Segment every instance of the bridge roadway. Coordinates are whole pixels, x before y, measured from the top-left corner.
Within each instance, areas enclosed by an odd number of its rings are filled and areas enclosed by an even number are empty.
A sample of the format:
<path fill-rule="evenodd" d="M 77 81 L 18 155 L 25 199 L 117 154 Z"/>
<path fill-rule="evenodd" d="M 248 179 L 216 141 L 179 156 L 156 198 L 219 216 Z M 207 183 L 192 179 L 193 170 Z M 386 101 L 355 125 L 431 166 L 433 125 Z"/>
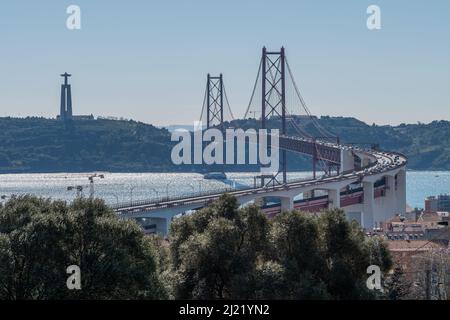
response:
<path fill-rule="evenodd" d="M 368 150 L 321 141 L 315 141 L 294 137 L 280 137 L 280 146 L 296 152 L 310 154 L 312 144 L 319 147 L 323 152 L 320 158 L 338 164 L 337 153 L 339 151 L 339 163 L 342 170 L 340 175 L 312 179 L 294 180 L 282 185 L 275 185 L 237 190 L 233 189 L 223 190 L 206 194 L 174 198 L 156 199 L 120 204 L 112 208 L 124 218 L 141 218 L 145 217 L 152 218 L 154 212 L 161 219 L 161 213 L 167 212 L 165 227 L 161 229 L 163 234 L 167 232 L 170 221 L 175 215 L 191 210 L 195 210 L 203 207 L 216 200 L 225 192 L 237 197 L 241 204 L 270 196 L 279 196 L 281 200 L 281 210 L 289 210 L 294 208 L 293 195 L 312 190 L 329 190 L 330 207 L 340 207 L 340 190 L 351 183 L 360 183 L 364 185 L 364 197 L 372 201 L 365 200 L 361 207 L 350 209 L 361 213 L 361 223 L 368 227 L 374 227 L 396 213 L 403 213 L 406 209 L 406 184 L 405 172 L 407 161 L 406 157 L 398 153 Z M 374 205 L 374 191 L 373 184 L 384 177 L 389 177 L 387 189 L 391 189 L 391 193 L 396 189 L 395 194 L 391 194 L 389 203 L 383 205 L 377 221 L 374 220 L 376 215 Z M 354 160 L 355 156 L 361 160 L 362 168 L 356 168 Z M 370 217 L 362 217 L 364 213 L 370 212 Z M 401 172 L 402 179 L 396 179 Z M 283 200 L 285 194 L 289 195 Z"/>
<path fill-rule="evenodd" d="M 341 160 L 341 148 L 337 145 L 332 143 L 320 142 L 315 141 L 311 139 L 289 136 L 280 136 L 280 148 L 295 152 L 309 155 L 314 156 L 319 160 L 327 161 L 329 163 L 336 164 L 340 164 Z"/>

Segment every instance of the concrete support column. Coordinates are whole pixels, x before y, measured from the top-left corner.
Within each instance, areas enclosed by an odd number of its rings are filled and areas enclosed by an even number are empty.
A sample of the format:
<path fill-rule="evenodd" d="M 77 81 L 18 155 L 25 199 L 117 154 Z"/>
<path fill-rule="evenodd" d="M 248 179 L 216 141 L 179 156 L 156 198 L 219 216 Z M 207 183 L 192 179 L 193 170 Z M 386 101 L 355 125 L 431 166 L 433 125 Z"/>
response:
<path fill-rule="evenodd" d="M 393 217 L 398 213 L 397 210 L 396 190 L 395 187 L 395 176 L 386 176 L 386 195 L 385 195 L 387 207 L 386 206 L 386 211 L 384 214 L 384 220 L 387 220 Z"/>
<path fill-rule="evenodd" d="M 341 157 L 340 172 L 349 171 L 353 170 L 355 166 L 354 160 L 354 156 L 352 152 L 353 151 L 341 149 Z"/>
<path fill-rule="evenodd" d="M 397 209 L 398 213 L 404 215 L 406 212 L 406 171 L 404 170 L 400 170 L 397 175 L 397 180 L 396 197 Z"/>
<path fill-rule="evenodd" d="M 374 186 L 373 182 L 363 182 L 363 227 L 370 230 L 373 229 L 374 225 Z"/>
<path fill-rule="evenodd" d="M 328 199 L 329 203 L 328 207 L 331 208 L 340 208 L 340 189 L 335 189 L 331 190 L 328 190 Z"/>
<path fill-rule="evenodd" d="M 281 212 L 287 211 L 291 211 L 294 210 L 294 204 L 293 197 L 282 197 L 284 198 L 280 198 L 281 202 Z"/>
<path fill-rule="evenodd" d="M 305 192 L 303 194 L 303 199 L 309 199 L 313 197 L 314 197 L 314 190 L 309 191 Z"/>
<path fill-rule="evenodd" d="M 264 204 L 264 198 L 260 197 L 262 198 L 258 198 L 254 200 L 254 204 L 258 206 L 258 207 L 262 207 Z"/>
<path fill-rule="evenodd" d="M 170 227 L 172 221 L 172 217 L 169 217 L 165 219 L 165 232 L 164 236 L 168 236 L 169 235 Z"/>
<path fill-rule="evenodd" d="M 370 163 L 370 158 L 366 156 L 363 156 L 361 160 L 361 166 L 364 167 L 368 166 Z"/>

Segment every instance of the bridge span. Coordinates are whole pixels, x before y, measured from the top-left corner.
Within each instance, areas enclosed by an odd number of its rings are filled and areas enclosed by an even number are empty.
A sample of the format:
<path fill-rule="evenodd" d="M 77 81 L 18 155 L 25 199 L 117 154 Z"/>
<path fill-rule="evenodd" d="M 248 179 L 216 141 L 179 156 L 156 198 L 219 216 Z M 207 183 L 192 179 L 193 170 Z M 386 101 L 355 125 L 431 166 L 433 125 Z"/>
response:
<path fill-rule="evenodd" d="M 304 211 L 318 212 L 325 208 L 342 208 L 348 217 L 357 221 L 368 230 L 381 226 L 383 222 L 397 214 L 404 214 L 406 210 L 406 169 L 407 161 L 406 156 L 393 152 L 366 150 L 348 146 L 320 141 L 313 142 L 324 150 L 329 150 L 329 157 L 333 157 L 339 165 L 339 173 L 331 176 L 324 176 L 314 179 L 292 180 L 282 184 L 267 185 L 262 187 L 250 187 L 238 190 L 230 189 L 219 192 L 206 193 L 183 197 L 154 199 L 146 201 L 138 201 L 116 205 L 114 209 L 120 216 L 139 220 L 148 231 L 167 235 L 172 220 L 177 216 L 200 209 L 215 201 L 225 192 L 235 196 L 241 205 L 252 203 L 263 203 L 265 198 L 277 198 L 281 201 L 279 205 L 266 206 L 262 208 L 270 217 L 282 211 L 298 209 Z M 283 136 L 286 145 L 291 146 L 290 150 L 300 153 L 307 153 L 304 148 L 308 148 L 308 143 L 313 143 L 302 138 Z M 303 195 L 303 201 L 293 201 L 298 195 Z M 313 196 L 318 189 L 326 195 Z M 335 155 L 339 153 L 339 160 Z"/>
<path fill-rule="evenodd" d="M 220 197 L 225 191 L 236 197 L 241 205 L 252 203 L 261 204 L 263 211 L 272 216 L 282 211 L 295 209 L 314 212 L 327 208 L 342 208 L 350 219 L 355 219 L 367 230 L 377 227 L 396 214 L 404 214 L 406 210 L 406 157 L 398 153 L 362 149 L 341 144 L 338 138 L 318 123 L 306 105 L 297 86 L 282 47 L 279 52 L 268 51 L 264 47 L 252 95 L 243 119 L 249 119 L 253 106 L 257 106 L 260 116 L 260 127 L 266 130 L 269 120 L 274 119 L 280 133 L 279 146 L 281 152 L 280 169 L 267 185 L 264 181 L 265 177 L 261 177 L 261 185 L 238 190 L 232 189 L 175 198 L 164 198 L 117 205 L 113 209 L 123 217 L 139 220 L 147 231 L 167 235 L 171 221 L 177 216 L 203 208 Z M 218 77 L 212 77 L 208 74 L 202 113 L 206 111 L 206 128 L 215 127 L 225 130 L 224 113 L 225 102 L 228 107 L 231 117 L 235 120 L 227 99 L 222 74 Z M 309 179 L 288 181 L 286 151 L 313 156 L 313 177 Z M 289 113 L 295 106 L 300 106 L 315 129 L 323 137 L 313 136 L 299 125 Z M 322 164 L 326 175 L 316 178 L 316 163 Z M 277 198 L 279 203 L 274 205 L 263 205 L 267 198 Z M 293 95 L 286 95 L 287 80 L 294 89 Z M 293 126 L 296 136 L 288 135 L 287 125 Z M 329 138 L 336 139 L 336 142 L 326 142 Z M 283 178 L 278 182 L 278 173 Z M 256 90 L 259 82 L 261 90 Z M 294 100 L 287 100 L 292 96 Z"/>

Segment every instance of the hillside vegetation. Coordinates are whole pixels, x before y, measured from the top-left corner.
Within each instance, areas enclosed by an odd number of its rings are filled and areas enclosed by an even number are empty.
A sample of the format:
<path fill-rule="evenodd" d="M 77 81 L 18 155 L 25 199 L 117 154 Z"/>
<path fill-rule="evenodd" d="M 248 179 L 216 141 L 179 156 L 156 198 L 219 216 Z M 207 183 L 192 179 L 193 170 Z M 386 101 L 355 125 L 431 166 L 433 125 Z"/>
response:
<path fill-rule="evenodd" d="M 0 118 L 0 172 L 78 172 L 99 170 L 124 172 L 129 171 L 146 171 L 150 170 L 161 171 L 167 170 L 171 165 L 170 155 L 171 149 L 169 132 L 164 129 L 160 129 L 153 126 L 133 121 L 96 120 L 90 121 L 76 121 L 66 124 L 60 121 L 50 119 L 36 118 L 17 119 L 9 118 Z"/>
<path fill-rule="evenodd" d="M 340 136 L 343 142 L 366 142 L 379 144 L 382 149 L 397 151 L 407 155 L 409 159 L 409 168 L 419 170 L 450 170 L 450 121 L 437 121 L 427 124 L 402 124 L 398 126 L 383 126 L 369 125 L 355 119 L 347 118 L 323 118 L 322 116 L 321 121 L 322 125 Z"/>
<path fill-rule="evenodd" d="M 73 172 L 96 171 L 127 172 L 140 172 L 189 171 L 201 169 L 189 166 L 173 166 L 170 155 L 173 144 L 170 140 L 170 131 L 134 121 L 100 119 L 89 121 L 76 121 L 66 124 L 58 120 L 39 118 L 0 118 L 0 173 L 35 172 Z M 342 142 L 353 143 L 379 144 L 381 148 L 401 152 L 409 156 L 409 168 L 421 170 L 450 170 L 450 121 L 437 121 L 427 124 L 404 124 L 397 126 L 384 126 L 370 125 L 353 118 L 331 117 L 322 117 L 316 120 L 325 129 L 339 136 Z M 289 168 L 295 170 L 309 170 L 311 161 L 306 157 L 289 154 Z M 294 120 L 307 132 L 316 136 L 322 135 L 309 119 L 297 118 Z M 231 125 L 244 128 L 257 126 L 257 120 L 237 120 Z M 228 169 L 237 170 L 254 170 L 254 167 L 239 167 L 235 166 Z M 268 127 L 277 127 L 279 120 L 273 119 L 268 122 Z M 297 134 L 291 124 L 288 128 L 290 134 Z"/>

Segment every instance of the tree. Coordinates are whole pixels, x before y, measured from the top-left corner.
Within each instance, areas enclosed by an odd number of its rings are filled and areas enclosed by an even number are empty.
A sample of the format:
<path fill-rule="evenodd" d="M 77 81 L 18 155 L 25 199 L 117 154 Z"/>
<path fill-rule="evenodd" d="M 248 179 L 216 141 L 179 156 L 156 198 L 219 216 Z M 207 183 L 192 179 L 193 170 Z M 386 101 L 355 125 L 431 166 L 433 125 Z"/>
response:
<path fill-rule="evenodd" d="M 237 199 L 229 195 L 223 195 L 218 201 L 211 206 L 201 210 L 195 214 L 177 219 L 172 224 L 170 242 L 172 269 L 174 273 L 174 297 L 180 299 L 248 299 L 254 296 L 254 287 L 257 261 L 262 258 L 265 249 L 268 244 L 268 237 L 269 226 L 267 218 L 262 214 L 256 206 L 250 206 L 243 209 L 238 209 Z"/>
<path fill-rule="evenodd" d="M 443 300 L 448 300 L 450 296 L 450 248 L 443 248 L 434 248 L 425 253 L 417 254 L 412 257 L 412 265 L 415 267 L 408 271 L 412 274 L 410 278 L 413 285 L 410 289 L 406 298 L 418 300 L 420 299 Z"/>
<path fill-rule="evenodd" d="M 171 224 L 170 239 L 170 262 L 173 275 L 171 282 L 174 297 L 180 299 L 368 299 L 377 297 L 366 286 L 368 265 L 377 264 L 384 273 L 390 269 L 392 262 L 386 246 L 382 241 L 367 238 L 359 226 L 346 220 L 344 212 L 340 210 L 327 210 L 317 218 L 308 213 L 294 211 L 281 213 L 271 221 L 254 205 L 238 209 L 237 199 L 229 195 L 223 195 L 218 202 L 191 215 L 177 219 Z"/>
<path fill-rule="evenodd" d="M 11 198 L 0 210 L 0 299 L 136 299 L 141 298 L 158 299 L 166 296 L 158 274 L 158 264 L 155 258 L 155 251 L 150 238 L 145 237 L 139 226 L 133 221 L 120 219 L 102 200 L 77 199 L 69 206 L 65 202 L 26 196 Z M 67 267 L 73 265 L 79 266 L 81 271 L 81 290 L 68 290 L 66 283 L 69 276 L 66 272 Z"/>
<path fill-rule="evenodd" d="M 282 267 L 283 272 L 284 290 L 282 297 L 288 299 L 324 299 L 329 297 L 325 284 L 322 279 L 322 275 L 326 267 L 326 263 L 321 251 L 319 231 L 317 220 L 310 215 L 294 211 L 289 212 L 284 212 L 277 216 L 273 221 L 271 233 L 272 253 L 271 259 L 277 261 Z"/>
<path fill-rule="evenodd" d="M 295 211 L 282 213 L 273 220 L 272 233 L 272 241 L 274 246 L 275 258 L 283 267 L 285 271 L 285 281 L 287 290 L 284 294 L 286 298 L 295 299 L 367 299 L 376 297 L 367 288 L 365 284 L 367 277 L 366 270 L 369 265 L 376 264 L 385 272 L 390 269 L 391 259 L 387 248 L 383 242 L 367 238 L 359 226 L 355 223 L 348 223 L 342 210 L 326 210 L 320 214 L 318 218 L 310 214 Z"/>
<path fill-rule="evenodd" d="M 397 264 L 394 269 L 392 274 L 387 278 L 385 288 L 387 292 L 386 295 L 389 300 L 400 300 L 406 297 L 410 292 L 411 284 L 407 281 L 402 267 Z"/>
<path fill-rule="evenodd" d="M 323 253 L 327 267 L 323 276 L 324 281 L 327 285 L 327 290 L 334 298 L 341 299 L 367 299 L 372 297 L 373 293 L 368 290 L 365 283 L 367 279 L 367 267 L 371 265 L 378 265 L 385 274 L 390 270 L 392 263 L 392 259 L 385 243 L 378 239 L 371 239 L 366 237 L 363 231 L 356 222 L 349 223 L 346 219 L 343 210 L 334 209 L 325 211 L 318 220 Z"/>

